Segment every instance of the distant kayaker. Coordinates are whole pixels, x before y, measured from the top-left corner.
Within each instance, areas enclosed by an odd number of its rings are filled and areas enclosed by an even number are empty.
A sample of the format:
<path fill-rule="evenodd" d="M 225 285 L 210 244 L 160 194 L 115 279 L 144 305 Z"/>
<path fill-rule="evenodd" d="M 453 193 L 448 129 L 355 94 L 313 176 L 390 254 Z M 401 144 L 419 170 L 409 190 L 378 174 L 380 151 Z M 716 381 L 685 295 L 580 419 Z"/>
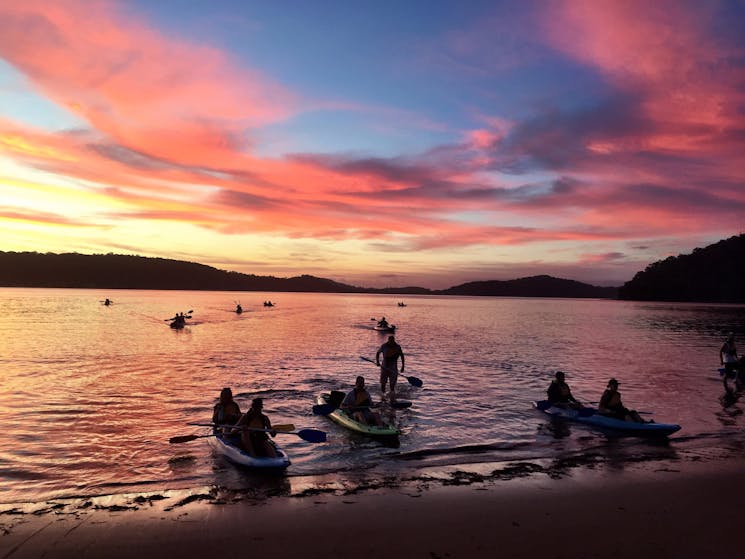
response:
<path fill-rule="evenodd" d="M 114 302 L 107 298 L 106 298 L 104 302 L 104 305 L 107 306 L 111 305 Z"/>
<path fill-rule="evenodd" d="M 378 321 L 378 326 L 382 328 L 387 328 L 390 326 L 385 318 L 386 317 L 382 317 L 380 321 Z"/>
<path fill-rule="evenodd" d="M 555 378 L 551 383 L 547 390 L 547 398 L 553 407 L 554 406 L 568 408 L 578 408 L 582 407 L 581 403 L 574 398 L 568 385 L 565 380 L 565 373 L 561 371 L 557 371 L 555 374 Z"/>
<path fill-rule="evenodd" d="M 242 444 L 245 450 L 254 457 L 268 457 L 275 458 L 277 455 L 274 445 L 270 443 L 268 435 L 276 436 L 276 432 L 271 430 L 272 428 L 269 418 L 262 412 L 263 408 L 263 398 L 254 398 L 250 409 L 242 416 L 236 425 L 256 429 L 268 429 L 268 432 L 245 429 L 242 430 L 241 437 Z"/>
<path fill-rule="evenodd" d="M 737 380 L 738 358 L 734 337 L 734 333 L 730 333 L 720 349 L 720 362 L 724 368 L 723 382 L 725 390 L 729 392 L 731 390 L 727 382 L 728 378 Z"/>
<path fill-rule="evenodd" d="M 618 387 L 619 383 L 615 378 L 611 378 L 608 382 L 607 387 L 600 400 L 598 408 L 598 413 L 626 421 L 631 421 L 639 423 L 646 423 L 635 410 L 630 410 L 623 405 Z"/>
<path fill-rule="evenodd" d="M 243 311 L 242 306 L 239 304 L 237 304 L 235 311 L 236 313 L 241 314 Z"/>
<path fill-rule="evenodd" d="M 372 400 L 369 393 L 365 388 L 365 381 L 363 376 L 357 376 L 355 386 L 346 396 L 342 402 L 340 407 L 344 410 L 357 421 L 364 424 L 381 426 L 385 425 L 379 414 L 371 410 Z"/>
<path fill-rule="evenodd" d="M 397 365 L 399 356 L 401 360 L 401 367 L 400 372 L 403 373 L 405 368 L 405 357 L 401 347 L 396 341 L 392 334 L 385 343 L 381 345 L 376 354 L 375 360 L 377 365 L 381 367 L 380 372 L 380 379 L 381 391 L 385 394 L 386 383 L 390 381 L 391 398 L 395 397 L 395 389 L 399 371 Z M 381 365 L 380 359 L 381 353 L 383 357 L 383 361 Z"/>

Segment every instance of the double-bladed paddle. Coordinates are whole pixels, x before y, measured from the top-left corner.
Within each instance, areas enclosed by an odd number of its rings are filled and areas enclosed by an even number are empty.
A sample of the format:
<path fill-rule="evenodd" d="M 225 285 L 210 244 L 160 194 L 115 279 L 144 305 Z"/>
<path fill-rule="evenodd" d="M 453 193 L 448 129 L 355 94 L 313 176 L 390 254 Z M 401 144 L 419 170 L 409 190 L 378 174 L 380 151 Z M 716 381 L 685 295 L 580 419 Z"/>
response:
<path fill-rule="evenodd" d="M 295 431 L 295 426 L 291 424 L 283 425 L 277 425 L 270 429 L 255 428 L 230 425 L 224 425 L 209 423 L 189 423 L 189 425 L 218 427 L 229 428 L 237 430 L 243 430 L 265 432 L 275 432 L 279 434 L 290 434 L 295 435 L 308 442 L 316 443 L 325 442 L 327 437 L 325 432 L 317 429 L 302 429 Z M 175 444 L 186 442 L 205 437 L 215 436 L 218 434 L 207 434 L 203 435 L 190 435 L 171 437 L 168 443 Z"/>
<path fill-rule="evenodd" d="M 193 312 L 193 310 L 190 310 L 185 313 L 184 312 L 183 318 L 189 319 L 193 317 L 191 315 Z M 162 319 L 165 321 L 173 321 L 177 319 L 178 317 L 178 315 L 175 316 L 167 319 Z"/>
<path fill-rule="evenodd" d="M 588 417 L 595 414 L 596 412 L 595 408 L 585 407 L 579 408 L 568 408 L 578 412 L 579 417 Z M 553 405 L 550 401 L 546 400 L 542 400 L 540 401 L 536 401 L 535 404 L 536 409 L 544 411 L 552 407 Z"/>
<path fill-rule="evenodd" d="M 402 374 L 410 384 L 416 387 L 423 387 L 423 381 L 417 377 L 411 376 L 407 376 Z M 396 373 L 393 369 L 380 365 L 373 360 L 364 356 L 360 356 L 360 359 L 367 361 L 381 367 L 382 368 L 391 373 Z"/>

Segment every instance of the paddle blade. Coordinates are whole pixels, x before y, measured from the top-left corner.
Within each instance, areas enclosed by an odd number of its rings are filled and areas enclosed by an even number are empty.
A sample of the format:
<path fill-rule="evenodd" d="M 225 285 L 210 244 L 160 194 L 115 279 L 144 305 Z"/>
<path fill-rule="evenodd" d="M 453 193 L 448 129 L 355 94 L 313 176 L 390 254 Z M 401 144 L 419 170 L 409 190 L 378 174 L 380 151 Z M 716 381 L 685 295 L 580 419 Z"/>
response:
<path fill-rule="evenodd" d="M 422 387 L 424 382 L 420 379 L 416 377 L 412 376 L 406 376 L 407 381 L 412 385 L 416 387 Z"/>
<path fill-rule="evenodd" d="M 331 413 L 336 409 L 337 409 L 335 405 L 329 404 L 319 404 L 312 407 L 312 411 L 314 415 L 327 415 Z"/>
<path fill-rule="evenodd" d="M 302 429 L 294 433 L 302 439 L 308 442 L 315 443 L 325 442 L 327 440 L 327 436 L 325 432 L 320 430 L 312 429 Z"/>
<path fill-rule="evenodd" d="M 197 435 L 186 435 L 184 436 L 176 436 L 169 439 L 169 444 L 176 444 L 188 442 L 198 439 L 201 436 Z"/>

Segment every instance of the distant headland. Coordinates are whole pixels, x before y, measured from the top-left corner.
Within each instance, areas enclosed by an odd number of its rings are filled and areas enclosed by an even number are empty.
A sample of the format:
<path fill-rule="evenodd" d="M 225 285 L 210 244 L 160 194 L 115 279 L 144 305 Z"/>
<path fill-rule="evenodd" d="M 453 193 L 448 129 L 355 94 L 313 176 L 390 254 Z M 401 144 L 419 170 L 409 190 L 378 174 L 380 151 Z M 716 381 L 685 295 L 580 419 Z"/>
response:
<path fill-rule="evenodd" d="M 368 293 L 411 295 L 458 295 L 536 297 L 617 298 L 617 287 L 598 287 L 576 281 L 542 275 L 505 281 L 483 281 L 466 283 L 443 290 L 432 290 L 421 287 L 404 287 L 370 288 L 348 285 L 328 279 L 305 275 L 287 278 L 254 275 L 222 270 L 202 264 L 176 260 L 127 255 L 105 254 L 88 255 L 73 253 L 0 252 L 0 287 L 128 289 L 293 292 Z"/>
<path fill-rule="evenodd" d="M 620 287 L 599 287 L 577 281 L 542 275 L 503 281 L 499 280 L 469 282 L 441 290 L 432 290 L 416 286 L 377 288 L 360 287 L 308 275 L 286 278 L 248 274 L 222 270 L 202 264 L 176 260 L 127 255 L 107 254 L 86 255 L 77 253 L 0 252 L 0 287 L 11 287 L 126 289 L 295 292 L 364 293 L 411 295 L 446 295 L 592 298 L 657 301 L 745 303 L 745 233 L 688 253 L 653 263 Z"/>

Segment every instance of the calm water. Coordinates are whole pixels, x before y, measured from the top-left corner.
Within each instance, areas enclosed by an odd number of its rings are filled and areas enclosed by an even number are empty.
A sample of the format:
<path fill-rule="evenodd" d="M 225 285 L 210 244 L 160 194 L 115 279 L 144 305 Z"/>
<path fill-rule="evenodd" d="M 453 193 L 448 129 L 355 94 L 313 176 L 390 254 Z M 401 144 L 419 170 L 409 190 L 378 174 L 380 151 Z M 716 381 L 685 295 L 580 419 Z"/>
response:
<path fill-rule="evenodd" d="M 619 461 L 649 452 L 685 456 L 741 452 L 745 445 L 741 402 L 725 399 L 717 371 L 719 346 L 726 331 L 745 333 L 745 307 L 721 305 L 657 304 L 596 300 L 424 297 L 322 294 L 0 289 L 0 503 L 215 485 L 234 488 L 251 487 L 257 475 L 239 470 L 212 453 L 204 440 L 169 446 L 168 437 L 201 432 L 187 421 L 208 421 L 220 387 L 231 386 L 243 410 L 254 396 L 264 396 L 266 411 L 274 422 L 327 430 L 329 442 L 315 446 L 288 435 L 276 438 L 294 461 L 282 482 L 288 486 L 311 486 L 316 477 L 331 475 L 345 483 L 359 483 L 376 476 L 405 476 L 418 468 L 443 468 L 475 462 L 553 458 L 572 452 L 613 452 Z M 372 330 L 371 318 L 383 316 L 400 327 L 396 337 L 406 351 L 407 373 L 425 380 L 420 390 L 400 379 L 399 398 L 413 400 L 414 406 L 394 418 L 403 431 L 399 448 L 390 448 L 349 433 L 310 411 L 318 392 L 350 388 L 356 375 L 365 374 L 370 387 L 376 387 L 377 367 L 359 359 L 360 355 L 371 357 L 386 337 Z M 684 428 L 665 446 L 638 439 L 613 439 L 582 426 L 555 424 L 531 408 L 531 400 L 543 398 L 549 381 L 557 369 L 564 370 L 577 398 L 597 401 L 610 375 L 618 377 L 626 404 L 639 410 L 654 410 L 656 420 L 681 423 Z M 195 318 L 184 331 L 172 331 L 163 319 L 193 308 Z M 263 308 L 265 298 L 278 302 L 276 308 Z M 108 308 L 99 302 L 108 296 L 115 302 Z M 246 312 L 232 313 L 238 300 Z"/>

